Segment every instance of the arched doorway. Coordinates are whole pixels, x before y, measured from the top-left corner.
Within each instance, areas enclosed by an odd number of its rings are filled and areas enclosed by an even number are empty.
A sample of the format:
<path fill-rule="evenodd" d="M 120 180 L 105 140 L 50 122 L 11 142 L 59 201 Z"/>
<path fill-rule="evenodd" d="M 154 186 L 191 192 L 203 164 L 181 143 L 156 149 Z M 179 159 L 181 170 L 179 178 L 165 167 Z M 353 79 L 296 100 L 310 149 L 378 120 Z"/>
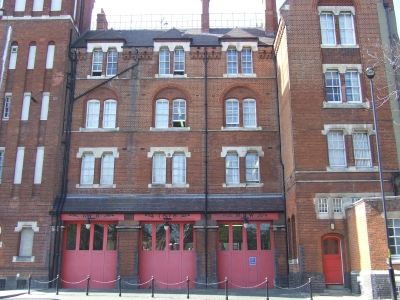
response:
<path fill-rule="evenodd" d="M 328 237 L 323 238 L 323 256 L 324 272 L 325 276 L 326 284 L 343 284 L 343 268 L 342 257 L 341 240 L 337 237 L 328 236 Z"/>

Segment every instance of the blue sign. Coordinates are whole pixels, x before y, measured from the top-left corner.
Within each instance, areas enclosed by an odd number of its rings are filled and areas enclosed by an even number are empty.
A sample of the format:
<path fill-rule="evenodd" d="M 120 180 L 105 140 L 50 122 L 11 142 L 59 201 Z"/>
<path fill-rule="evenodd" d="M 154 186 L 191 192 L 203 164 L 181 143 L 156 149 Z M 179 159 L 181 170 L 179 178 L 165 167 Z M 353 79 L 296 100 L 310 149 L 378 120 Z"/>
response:
<path fill-rule="evenodd" d="M 249 257 L 249 260 L 250 266 L 255 266 L 256 264 L 256 257 Z"/>

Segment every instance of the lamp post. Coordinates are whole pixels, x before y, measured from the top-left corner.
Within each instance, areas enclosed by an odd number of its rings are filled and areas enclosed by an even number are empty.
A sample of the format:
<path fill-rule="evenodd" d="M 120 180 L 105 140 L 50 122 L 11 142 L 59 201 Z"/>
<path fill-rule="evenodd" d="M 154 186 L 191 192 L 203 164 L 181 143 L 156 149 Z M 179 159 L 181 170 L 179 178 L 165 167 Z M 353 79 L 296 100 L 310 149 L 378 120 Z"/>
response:
<path fill-rule="evenodd" d="M 387 215 L 385 195 L 383 179 L 381 159 L 381 155 L 379 137 L 378 123 L 377 120 L 376 107 L 374 93 L 374 88 L 373 79 L 375 75 L 375 71 L 373 67 L 368 67 L 365 72 L 365 75 L 370 79 L 371 95 L 372 102 L 374 121 L 374 125 L 376 133 L 376 141 L 378 161 L 378 165 L 380 180 L 380 184 L 382 196 L 382 201 L 384 217 L 386 237 L 388 255 L 389 273 L 389 278 L 391 287 L 391 291 L 392 299 L 397 300 L 397 295 L 396 291 L 394 271 L 391 257 L 389 237 L 387 223 Z"/>

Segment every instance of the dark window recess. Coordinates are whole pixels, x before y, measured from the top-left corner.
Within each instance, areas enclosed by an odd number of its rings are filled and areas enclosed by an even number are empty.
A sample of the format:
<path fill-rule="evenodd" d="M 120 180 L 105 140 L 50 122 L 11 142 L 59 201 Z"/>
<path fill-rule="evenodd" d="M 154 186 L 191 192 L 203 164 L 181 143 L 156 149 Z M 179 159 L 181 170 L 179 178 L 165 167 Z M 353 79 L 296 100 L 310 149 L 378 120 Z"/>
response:
<path fill-rule="evenodd" d="M 174 71 L 174 73 L 172 74 L 177 75 L 184 75 L 184 71 Z"/>
<path fill-rule="evenodd" d="M 92 76 L 101 76 L 102 74 L 102 72 L 92 72 Z"/>
<path fill-rule="evenodd" d="M 7 279 L 0 279 L 0 290 L 5 290 L 6 280 Z"/>
<path fill-rule="evenodd" d="M 173 127 L 186 127 L 185 125 L 185 121 L 174 121 L 173 123 Z"/>
<path fill-rule="evenodd" d="M 27 287 L 27 280 L 17 280 L 17 289 L 26 289 Z"/>

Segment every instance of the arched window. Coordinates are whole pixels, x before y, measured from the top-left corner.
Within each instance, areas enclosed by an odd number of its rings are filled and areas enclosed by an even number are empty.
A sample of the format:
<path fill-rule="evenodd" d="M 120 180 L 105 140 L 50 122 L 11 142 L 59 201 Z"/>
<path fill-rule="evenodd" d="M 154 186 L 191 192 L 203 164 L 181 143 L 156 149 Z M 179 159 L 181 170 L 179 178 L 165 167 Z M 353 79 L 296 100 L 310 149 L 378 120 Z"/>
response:
<path fill-rule="evenodd" d="M 156 110 L 155 127 L 158 128 L 168 128 L 169 112 L 169 104 L 168 100 L 164 99 L 162 99 L 156 101 Z"/>
<path fill-rule="evenodd" d="M 13 42 L 11 47 L 11 51 L 9 65 L 9 69 L 14 69 L 16 68 L 16 64 L 18 51 L 18 44 L 19 43 Z"/>
<path fill-rule="evenodd" d="M 255 127 L 257 126 L 256 107 L 256 101 L 253 99 L 245 99 L 243 102 L 243 127 Z"/>
<path fill-rule="evenodd" d="M 46 61 L 46 69 L 51 69 L 53 68 L 54 58 L 55 50 L 55 46 L 54 42 L 52 42 L 48 44 L 47 56 Z"/>
<path fill-rule="evenodd" d="M 117 101 L 113 100 L 106 100 L 104 103 L 103 125 L 103 128 L 115 128 L 116 126 L 116 115 Z"/>
<path fill-rule="evenodd" d="M 172 121 L 173 127 L 186 127 L 186 101 L 182 99 L 177 99 L 173 101 L 173 117 Z"/>
<path fill-rule="evenodd" d="M 99 121 L 100 107 L 100 101 L 98 100 L 89 100 L 87 103 L 86 123 L 86 128 L 98 128 Z"/>
<path fill-rule="evenodd" d="M 236 99 L 230 99 L 226 101 L 226 127 L 239 127 L 239 101 Z"/>

